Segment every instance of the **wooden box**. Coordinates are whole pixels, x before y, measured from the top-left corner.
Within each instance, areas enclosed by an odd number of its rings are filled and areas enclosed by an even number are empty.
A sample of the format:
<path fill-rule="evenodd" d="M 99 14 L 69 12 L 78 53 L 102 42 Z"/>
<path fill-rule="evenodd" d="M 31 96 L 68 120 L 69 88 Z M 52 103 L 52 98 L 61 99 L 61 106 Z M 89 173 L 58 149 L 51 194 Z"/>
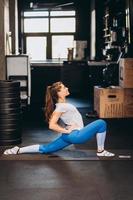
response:
<path fill-rule="evenodd" d="M 126 89 L 125 87 L 124 92 L 124 117 L 128 118 L 129 117 L 133 117 L 133 89 Z"/>
<path fill-rule="evenodd" d="M 124 99 L 123 88 L 119 87 L 120 86 L 115 86 L 112 88 L 102 88 L 98 86 L 95 86 L 94 89 L 94 110 L 97 111 L 99 117 L 102 118 L 119 118 L 124 117 L 124 103 L 123 105 Z"/>
<path fill-rule="evenodd" d="M 95 86 L 94 89 L 94 110 L 99 114 L 97 115 L 101 118 L 126 118 L 133 117 L 133 89 L 131 88 L 123 88 L 118 86 L 114 86 L 109 88 L 104 88 L 97 86 Z"/>
<path fill-rule="evenodd" d="M 133 88 L 133 58 L 122 58 L 121 60 L 120 58 L 119 69 L 119 85 L 124 88 Z"/>

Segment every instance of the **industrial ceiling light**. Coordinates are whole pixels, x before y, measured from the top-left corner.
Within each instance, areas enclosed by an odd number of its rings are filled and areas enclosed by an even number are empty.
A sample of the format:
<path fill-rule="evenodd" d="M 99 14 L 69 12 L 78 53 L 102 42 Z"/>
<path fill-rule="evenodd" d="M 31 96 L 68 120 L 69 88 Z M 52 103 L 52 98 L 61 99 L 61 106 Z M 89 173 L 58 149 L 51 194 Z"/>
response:
<path fill-rule="evenodd" d="M 72 5 L 75 3 L 73 2 L 69 2 L 71 3 L 60 4 L 54 7 L 57 7 L 55 8 L 59 7 L 63 7 L 67 6 Z"/>
<path fill-rule="evenodd" d="M 65 7 L 67 8 L 72 5 L 74 5 L 74 2 L 64 3 L 65 4 L 53 3 L 36 3 L 30 2 L 30 8 L 34 9 L 35 10 L 60 10 Z"/>
<path fill-rule="evenodd" d="M 30 8 L 33 8 L 33 2 L 30 2 Z"/>

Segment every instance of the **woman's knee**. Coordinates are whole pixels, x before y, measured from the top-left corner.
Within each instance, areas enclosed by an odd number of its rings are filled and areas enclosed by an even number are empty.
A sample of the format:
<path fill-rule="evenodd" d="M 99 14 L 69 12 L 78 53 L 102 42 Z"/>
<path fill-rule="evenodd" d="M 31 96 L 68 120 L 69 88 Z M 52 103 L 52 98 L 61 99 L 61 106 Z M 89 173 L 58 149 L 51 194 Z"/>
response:
<path fill-rule="evenodd" d="M 105 122 L 103 119 L 99 119 L 98 122 L 100 126 L 99 131 L 100 132 L 102 132 L 106 130 L 107 126 L 106 120 Z"/>
<path fill-rule="evenodd" d="M 40 145 L 39 148 L 39 152 L 43 154 L 46 153 L 46 149 L 45 145 Z"/>

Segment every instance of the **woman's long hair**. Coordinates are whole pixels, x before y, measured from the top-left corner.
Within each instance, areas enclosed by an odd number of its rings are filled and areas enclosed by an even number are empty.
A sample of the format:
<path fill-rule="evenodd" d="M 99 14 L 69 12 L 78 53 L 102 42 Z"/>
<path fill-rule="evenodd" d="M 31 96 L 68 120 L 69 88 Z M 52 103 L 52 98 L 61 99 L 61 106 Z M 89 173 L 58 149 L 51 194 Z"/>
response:
<path fill-rule="evenodd" d="M 49 121 L 51 116 L 55 108 L 55 105 L 58 101 L 58 94 L 56 94 L 60 91 L 62 83 L 63 82 L 56 82 L 54 83 L 50 86 L 47 87 L 45 99 L 45 118 L 48 123 Z"/>

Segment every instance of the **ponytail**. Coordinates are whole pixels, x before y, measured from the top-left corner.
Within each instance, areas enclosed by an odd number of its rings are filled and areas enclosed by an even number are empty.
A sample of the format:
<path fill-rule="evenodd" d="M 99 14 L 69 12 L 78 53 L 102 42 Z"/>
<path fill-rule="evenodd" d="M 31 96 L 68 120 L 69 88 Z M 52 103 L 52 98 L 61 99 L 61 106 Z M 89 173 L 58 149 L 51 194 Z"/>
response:
<path fill-rule="evenodd" d="M 45 118 L 48 123 L 49 121 L 51 116 L 55 108 L 55 105 L 58 101 L 58 96 L 57 92 L 60 91 L 62 82 L 58 82 L 54 83 L 52 86 L 48 86 L 46 90 L 45 105 Z"/>
<path fill-rule="evenodd" d="M 47 122 L 48 122 L 52 113 L 54 109 L 54 104 L 51 96 L 51 92 L 50 89 L 51 91 L 51 86 L 48 86 L 46 91 L 45 104 L 45 117 Z"/>

